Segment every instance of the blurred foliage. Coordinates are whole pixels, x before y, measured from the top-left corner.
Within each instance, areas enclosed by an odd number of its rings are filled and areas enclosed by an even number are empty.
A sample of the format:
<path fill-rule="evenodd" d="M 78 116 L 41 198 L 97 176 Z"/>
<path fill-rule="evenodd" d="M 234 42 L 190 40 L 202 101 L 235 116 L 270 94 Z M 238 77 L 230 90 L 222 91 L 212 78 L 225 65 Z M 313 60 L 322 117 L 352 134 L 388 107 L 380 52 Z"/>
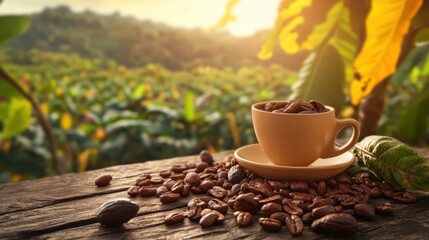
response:
<path fill-rule="evenodd" d="M 22 54 L 31 49 L 36 48 L 44 51 L 76 54 L 88 58 L 105 58 L 112 59 L 120 64 L 130 67 L 137 67 L 149 64 L 159 64 L 173 70 L 190 70 L 199 66 L 211 65 L 218 68 L 229 67 L 237 69 L 243 66 L 268 66 L 274 63 L 293 69 L 297 69 L 305 54 L 299 56 L 289 57 L 283 54 L 278 54 L 271 60 L 267 62 L 260 62 L 257 57 L 257 51 L 269 33 L 265 30 L 248 37 L 235 37 L 226 32 L 219 32 L 208 34 L 200 29 L 189 30 L 170 27 L 163 24 L 153 23 L 147 20 L 138 20 L 131 17 L 121 16 L 118 12 L 110 15 L 100 15 L 88 10 L 80 13 L 72 12 L 68 6 L 60 6 L 55 8 L 48 8 L 31 16 L 31 23 L 28 31 L 12 41 L 6 46 L 14 52 L 12 61 L 25 63 L 26 59 L 22 58 Z M 276 52 L 280 52 L 280 48 L 276 48 Z"/>
<path fill-rule="evenodd" d="M 296 75 L 278 66 L 233 69 L 229 68 L 219 69 L 208 67 L 201 67 L 188 71 L 170 71 L 158 65 L 151 64 L 141 68 L 128 68 L 111 60 L 87 59 L 73 55 L 47 53 L 32 49 L 27 55 L 28 65 L 8 64 L 3 66 L 32 92 L 54 130 L 60 160 L 67 172 L 84 171 L 114 165 L 195 154 L 204 149 L 219 151 L 231 149 L 256 141 L 251 122 L 250 105 L 254 102 L 275 99 L 283 99 L 291 93 L 290 85 L 296 81 Z M 2 141 L 0 153 L 0 178 L 2 182 L 18 179 L 29 179 L 54 174 L 46 141 L 40 126 L 34 121 L 26 131 L 12 139 Z"/>

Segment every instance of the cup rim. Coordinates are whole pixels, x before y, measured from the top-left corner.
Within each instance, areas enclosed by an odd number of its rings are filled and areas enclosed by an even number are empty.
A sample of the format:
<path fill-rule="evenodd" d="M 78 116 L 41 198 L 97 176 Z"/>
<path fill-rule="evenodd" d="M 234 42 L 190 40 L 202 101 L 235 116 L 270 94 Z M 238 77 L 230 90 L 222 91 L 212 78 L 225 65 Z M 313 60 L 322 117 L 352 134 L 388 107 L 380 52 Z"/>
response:
<path fill-rule="evenodd" d="M 263 102 L 259 102 L 252 104 L 251 108 L 252 108 L 253 111 L 259 112 L 265 114 L 283 115 L 290 116 L 309 116 L 330 114 L 331 112 L 335 112 L 335 110 L 333 107 L 326 105 L 325 106 L 325 107 L 330 110 L 323 112 L 316 112 L 313 114 L 306 114 L 288 113 L 277 113 L 265 111 L 260 109 L 256 108 L 257 105 L 260 105 L 268 103 L 275 103 L 288 102 L 286 101 L 267 101 Z"/>

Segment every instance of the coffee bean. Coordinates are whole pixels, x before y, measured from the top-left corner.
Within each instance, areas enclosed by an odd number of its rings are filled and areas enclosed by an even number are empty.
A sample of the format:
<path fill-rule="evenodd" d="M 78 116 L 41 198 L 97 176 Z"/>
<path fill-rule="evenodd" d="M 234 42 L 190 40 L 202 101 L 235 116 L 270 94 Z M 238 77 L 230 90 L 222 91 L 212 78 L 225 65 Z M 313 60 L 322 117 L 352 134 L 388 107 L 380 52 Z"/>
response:
<path fill-rule="evenodd" d="M 195 206 L 199 207 L 206 208 L 208 204 L 209 203 L 200 198 L 195 198 L 191 199 L 187 204 L 187 207 L 190 208 Z"/>
<path fill-rule="evenodd" d="M 208 191 L 208 193 L 209 195 L 217 198 L 222 199 L 226 197 L 226 190 L 223 188 L 218 186 L 214 186 L 213 188 Z"/>
<path fill-rule="evenodd" d="M 197 173 L 202 172 L 208 167 L 209 167 L 209 164 L 205 162 L 202 162 L 198 163 L 196 167 L 196 171 Z"/>
<path fill-rule="evenodd" d="M 383 194 L 381 190 L 382 189 L 380 189 L 377 187 L 376 187 L 370 190 L 370 197 L 375 199 L 376 198 L 380 198 Z"/>
<path fill-rule="evenodd" d="M 131 197 L 135 197 L 138 196 L 140 187 L 138 186 L 131 186 L 127 191 L 127 192 Z"/>
<path fill-rule="evenodd" d="M 369 220 L 374 218 L 375 216 L 375 210 L 373 206 L 366 204 L 357 204 L 354 206 L 354 210 L 356 214 L 356 216 L 357 216 L 361 218 Z"/>
<path fill-rule="evenodd" d="M 205 179 L 207 180 L 203 180 L 200 184 L 199 187 L 205 192 L 206 192 L 213 188 L 215 185 L 212 180 L 211 180 Z"/>
<path fill-rule="evenodd" d="M 186 213 L 186 216 L 192 221 L 199 221 L 201 217 L 201 212 L 202 214 L 203 208 L 200 206 L 191 206 Z"/>
<path fill-rule="evenodd" d="M 228 204 L 225 202 L 221 200 L 217 199 L 213 199 L 208 202 L 208 207 L 213 210 L 215 210 L 221 213 L 225 214 L 227 212 L 228 208 Z"/>
<path fill-rule="evenodd" d="M 102 174 L 104 175 L 101 175 L 95 178 L 95 185 L 97 185 L 99 187 L 103 187 L 109 185 L 111 180 L 112 180 L 112 176 L 107 174 Z"/>
<path fill-rule="evenodd" d="M 288 228 L 290 234 L 294 236 L 298 236 L 302 234 L 304 227 L 303 220 L 302 222 L 301 218 L 295 215 L 291 215 L 293 216 L 287 217 L 285 221 Z"/>
<path fill-rule="evenodd" d="M 170 180 L 165 181 L 162 185 L 166 187 L 170 190 L 172 187 L 176 182 L 176 181 L 172 179 L 168 179 Z"/>
<path fill-rule="evenodd" d="M 165 204 L 170 203 L 177 201 L 180 197 L 180 194 L 170 192 L 166 192 L 162 194 L 161 193 L 160 198 L 159 196 L 161 202 Z"/>
<path fill-rule="evenodd" d="M 331 206 L 335 205 L 335 201 L 333 199 L 329 198 L 324 198 L 326 199 L 321 199 L 315 200 L 312 204 L 308 206 L 308 209 L 311 210 L 314 208 L 315 208 L 327 205 L 331 205 Z"/>
<path fill-rule="evenodd" d="M 375 208 L 378 213 L 385 215 L 390 215 L 392 214 L 394 210 L 391 204 L 387 202 L 376 206 Z"/>
<path fill-rule="evenodd" d="M 326 180 L 326 184 L 331 188 L 334 188 L 338 186 L 338 184 L 336 180 L 332 178 L 330 178 Z"/>
<path fill-rule="evenodd" d="M 357 223 L 356 219 L 352 216 L 348 214 L 340 213 L 333 213 L 335 214 L 330 214 L 323 217 L 314 221 L 311 226 L 311 229 L 316 232 L 326 233 L 331 234 L 343 234 L 352 233 L 357 230 Z"/>
<path fill-rule="evenodd" d="M 213 174 L 217 173 L 217 168 L 215 167 L 208 167 L 203 171 L 206 173 L 213 173 Z M 212 175 L 214 176 L 215 179 L 216 177 L 216 175 Z"/>
<path fill-rule="evenodd" d="M 283 182 L 272 180 L 268 180 L 267 182 L 271 189 L 285 189 L 289 188 L 289 182 Z"/>
<path fill-rule="evenodd" d="M 151 184 L 151 182 L 149 178 L 139 178 L 135 181 L 135 185 L 140 187 L 145 186 L 147 186 Z"/>
<path fill-rule="evenodd" d="M 273 195 L 273 196 L 266 198 L 263 199 L 259 201 L 260 206 L 261 205 L 271 202 L 281 203 L 283 199 L 283 197 L 279 195 Z"/>
<path fill-rule="evenodd" d="M 290 216 L 288 213 L 282 212 L 276 212 L 272 213 L 269 217 L 270 218 L 278 220 L 283 224 L 284 224 L 287 217 L 291 217 Z"/>
<path fill-rule="evenodd" d="M 347 214 L 349 214 L 353 216 L 356 216 L 356 214 L 354 210 L 355 209 L 344 209 L 342 212 L 342 213 Z"/>
<path fill-rule="evenodd" d="M 305 182 L 292 182 L 290 185 L 290 190 L 293 192 L 307 192 L 309 187 L 307 183 Z"/>
<path fill-rule="evenodd" d="M 258 222 L 265 230 L 278 232 L 281 231 L 282 227 L 282 223 L 279 221 L 275 219 L 268 218 L 262 217 L 261 216 L 258 220 Z"/>
<path fill-rule="evenodd" d="M 320 181 L 318 184 L 317 189 L 317 193 L 322 196 L 326 194 L 327 189 L 326 182 L 324 181 Z"/>
<path fill-rule="evenodd" d="M 155 196 L 157 191 L 157 188 L 153 187 L 146 186 L 142 186 L 139 190 L 138 194 L 142 197 L 146 197 Z"/>
<path fill-rule="evenodd" d="M 156 192 L 156 196 L 158 196 L 158 197 L 162 194 L 169 191 L 167 187 L 165 186 L 161 186 L 157 188 Z"/>
<path fill-rule="evenodd" d="M 171 171 L 169 170 L 162 170 L 164 171 L 160 171 L 159 175 L 164 178 L 167 178 L 171 176 Z"/>
<path fill-rule="evenodd" d="M 253 215 L 251 213 L 247 212 L 239 212 L 235 219 L 236 219 L 236 225 L 240 227 L 244 227 L 249 226 L 253 223 Z"/>
<path fill-rule="evenodd" d="M 313 107 L 314 110 L 318 112 L 322 112 L 326 111 L 326 109 L 325 105 L 321 102 L 317 100 L 310 100 L 310 102 L 309 102 Z"/>
<path fill-rule="evenodd" d="M 312 212 L 311 212 L 314 219 L 317 219 L 325 216 L 329 214 L 336 213 L 337 213 L 337 209 L 333 206 L 329 205 L 325 205 L 317 208 L 312 209 Z"/>
<path fill-rule="evenodd" d="M 231 167 L 229 171 L 228 172 L 228 180 L 233 184 L 240 183 L 247 175 L 244 169 L 244 168 L 239 165 L 234 165 L 236 166 Z"/>
<path fill-rule="evenodd" d="M 178 182 L 174 184 L 171 189 L 171 192 L 181 194 L 184 188 L 184 184 L 182 182 Z"/>
<path fill-rule="evenodd" d="M 206 150 L 202 150 L 200 154 L 200 158 L 202 162 L 206 162 L 208 165 L 212 165 L 214 161 L 212 155 Z"/>
<path fill-rule="evenodd" d="M 263 107 L 262 111 L 263 110 L 268 111 L 270 112 L 274 110 L 275 108 L 274 109 L 274 104 L 270 103 L 266 103 Z"/>
<path fill-rule="evenodd" d="M 297 215 L 302 216 L 304 212 L 304 211 L 289 199 L 288 198 L 284 198 L 282 202 L 284 211 L 289 214 L 292 215 Z"/>
<path fill-rule="evenodd" d="M 180 165 L 174 165 L 171 167 L 171 171 L 177 174 L 181 173 L 185 170 L 188 169 L 186 165 L 182 164 L 178 164 Z"/>
<path fill-rule="evenodd" d="M 183 190 L 180 194 L 182 197 L 189 196 L 190 194 L 190 189 L 189 185 L 185 184 Z"/>
<path fill-rule="evenodd" d="M 199 222 L 200 226 L 204 228 L 207 227 L 213 226 L 216 222 L 219 216 L 215 213 L 212 212 L 207 214 L 202 217 L 201 218 Z"/>
<path fill-rule="evenodd" d="M 305 213 L 302 217 L 302 219 L 303 223 L 307 224 L 311 224 L 312 223 L 314 219 L 312 213 L 310 212 Z"/>
<path fill-rule="evenodd" d="M 131 219 L 135 217 L 139 209 L 139 205 L 132 202 L 127 199 L 115 199 L 105 203 L 101 205 L 97 213 L 96 218 L 98 222 L 109 227 L 115 227 L 127 222 Z"/>
<path fill-rule="evenodd" d="M 185 175 L 180 173 L 181 174 L 175 174 L 170 177 L 171 179 L 176 181 L 179 180 L 183 180 L 185 177 Z"/>
<path fill-rule="evenodd" d="M 284 110 L 283 113 L 297 113 L 301 111 L 301 105 L 302 105 L 301 101 L 291 102 Z"/>
<path fill-rule="evenodd" d="M 278 203 L 272 202 L 271 202 L 263 205 L 260 210 L 260 215 L 264 217 L 269 217 L 272 213 L 277 212 L 281 212 L 282 210 L 282 205 Z"/>
<path fill-rule="evenodd" d="M 242 202 L 249 206 L 250 208 L 254 209 L 258 208 L 258 200 L 257 202 L 254 198 L 253 199 L 254 195 L 253 193 L 248 193 L 244 194 L 241 194 L 236 197 L 237 202 Z M 243 211 L 241 210 L 235 210 L 238 211 Z M 246 211 L 248 210 L 243 210 Z"/>
<path fill-rule="evenodd" d="M 192 186 L 191 188 L 191 192 L 195 194 L 200 194 L 204 192 L 200 187 Z"/>
<path fill-rule="evenodd" d="M 256 182 L 248 185 L 249 191 L 255 194 L 259 195 L 259 194 L 264 196 L 265 197 L 269 197 L 273 196 L 273 192 L 269 186 L 266 183 Z"/>
<path fill-rule="evenodd" d="M 168 225 L 171 225 L 183 222 L 185 218 L 184 214 L 182 213 L 171 213 L 166 216 L 164 220 L 164 223 Z"/>

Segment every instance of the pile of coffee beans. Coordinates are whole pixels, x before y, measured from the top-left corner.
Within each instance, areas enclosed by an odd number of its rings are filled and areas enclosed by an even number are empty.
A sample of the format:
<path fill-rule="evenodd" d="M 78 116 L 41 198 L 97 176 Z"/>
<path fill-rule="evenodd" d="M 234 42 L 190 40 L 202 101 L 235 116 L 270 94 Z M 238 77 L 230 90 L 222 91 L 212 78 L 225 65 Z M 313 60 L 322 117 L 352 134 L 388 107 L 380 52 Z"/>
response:
<path fill-rule="evenodd" d="M 170 170 L 161 171 L 158 178 L 147 175 L 141 175 L 135 182 L 135 186 L 129 187 L 128 194 L 132 197 L 140 196 L 145 197 L 157 196 L 163 204 L 171 203 L 191 194 L 197 196 L 189 201 L 187 205 L 187 211 L 169 214 L 165 218 L 165 224 L 174 224 L 182 222 L 187 218 L 191 221 L 197 222 L 204 228 L 223 223 L 228 212 L 233 212 L 237 227 L 246 227 L 252 225 L 255 219 L 264 230 L 271 231 L 282 231 L 283 225 L 287 227 L 289 233 L 294 236 L 300 235 L 304 229 L 304 225 L 310 225 L 312 230 L 316 232 L 339 234 L 351 233 L 357 230 L 357 218 L 365 221 L 373 219 L 376 213 L 390 216 L 394 210 L 391 202 L 383 202 L 375 206 L 370 203 L 371 199 L 384 198 L 398 203 L 407 204 L 416 202 L 416 196 L 412 193 L 391 186 L 384 182 L 372 180 L 368 175 L 363 174 L 352 176 L 342 173 L 332 178 L 320 181 L 305 182 L 301 181 L 278 181 L 262 178 L 239 165 L 232 155 L 228 157 L 222 162 L 215 162 L 209 152 L 203 151 L 200 155 L 201 161 L 172 166 Z"/>
<path fill-rule="evenodd" d="M 328 111 L 328 110 L 322 102 L 316 100 L 312 100 L 308 102 L 303 101 L 299 100 L 289 100 L 291 101 L 279 102 L 272 102 L 266 103 L 260 107 L 260 110 L 262 110 L 275 113 L 287 113 L 308 114 L 319 113 Z"/>

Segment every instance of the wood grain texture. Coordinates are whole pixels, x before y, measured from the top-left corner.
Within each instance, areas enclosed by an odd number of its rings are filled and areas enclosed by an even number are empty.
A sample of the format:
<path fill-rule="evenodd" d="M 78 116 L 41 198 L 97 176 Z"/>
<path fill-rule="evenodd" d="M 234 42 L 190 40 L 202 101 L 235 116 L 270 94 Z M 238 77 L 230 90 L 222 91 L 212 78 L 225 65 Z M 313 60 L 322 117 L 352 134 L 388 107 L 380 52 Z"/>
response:
<path fill-rule="evenodd" d="M 170 226 L 163 224 L 164 217 L 171 212 L 186 211 L 186 204 L 194 195 L 181 199 L 177 202 L 170 204 L 162 204 L 157 197 L 146 198 L 136 197 L 131 200 L 139 204 L 140 208 L 137 217 L 131 220 L 120 228 L 106 228 L 95 222 L 94 218 L 99 205 L 111 199 L 122 197 L 128 198 L 126 191 L 134 182 L 137 176 L 144 173 L 150 174 L 154 177 L 158 175 L 159 171 L 167 169 L 175 164 L 199 161 L 198 156 L 189 156 L 165 160 L 118 166 L 77 174 L 71 174 L 45 179 L 0 185 L 0 239 L 74 239 L 78 238 L 93 239 L 222 239 L 283 239 L 291 237 L 284 226 L 280 233 L 268 233 L 258 225 L 255 217 L 252 226 L 245 228 L 237 228 L 230 209 L 226 217 L 226 221 L 221 225 L 203 229 L 195 222 L 191 222 L 187 219 L 181 224 Z M 418 203 L 409 205 L 394 204 L 395 211 L 393 216 L 383 216 L 377 215 L 375 219 L 369 222 L 359 220 L 358 230 L 354 235 L 342 237 L 346 239 L 429 239 L 429 193 L 418 193 Z M 110 173 L 114 178 L 109 186 L 99 188 L 94 185 L 94 178 L 103 173 Z M 307 226 L 301 238 L 306 239 L 332 239 L 338 237 L 313 233 Z M 233 152 L 226 152 L 215 155 L 215 161 L 221 161 Z"/>

